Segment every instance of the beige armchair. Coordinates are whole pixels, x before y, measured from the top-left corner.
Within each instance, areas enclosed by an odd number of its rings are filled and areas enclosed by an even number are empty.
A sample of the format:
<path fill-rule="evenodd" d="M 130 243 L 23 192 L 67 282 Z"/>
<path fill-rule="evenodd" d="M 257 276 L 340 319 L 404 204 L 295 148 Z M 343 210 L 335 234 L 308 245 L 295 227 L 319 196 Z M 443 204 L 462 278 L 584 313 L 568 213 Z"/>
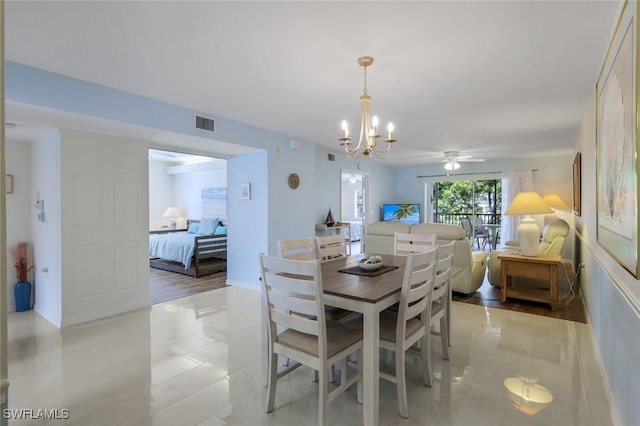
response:
<path fill-rule="evenodd" d="M 538 249 L 538 254 L 561 254 L 566 238 L 569 232 L 569 226 L 564 220 L 557 217 L 553 217 L 547 221 L 542 233 L 542 237 Z M 517 251 L 517 241 L 509 241 L 503 249 L 492 251 L 488 263 L 488 279 L 491 284 L 499 287 L 501 283 L 501 262 L 497 255 L 507 251 Z M 536 280 L 530 283 L 538 287 L 546 285 L 542 280 Z M 517 283 L 525 280 L 514 276 L 513 280 Z"/>

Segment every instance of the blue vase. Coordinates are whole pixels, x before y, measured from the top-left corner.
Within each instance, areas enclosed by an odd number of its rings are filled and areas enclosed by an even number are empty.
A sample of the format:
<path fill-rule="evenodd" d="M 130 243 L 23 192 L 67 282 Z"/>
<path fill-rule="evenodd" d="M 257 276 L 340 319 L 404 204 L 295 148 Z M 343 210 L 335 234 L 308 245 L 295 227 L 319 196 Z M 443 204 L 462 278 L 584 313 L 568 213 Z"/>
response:
<path fill-rule="evenodd" d="M 25 311 L 30 310 L 31 292 L 31 283 L 26 281 L 22 282 L 19 282 L 14 285 L 14 291 L 16 311 L 17 312 Z"/>

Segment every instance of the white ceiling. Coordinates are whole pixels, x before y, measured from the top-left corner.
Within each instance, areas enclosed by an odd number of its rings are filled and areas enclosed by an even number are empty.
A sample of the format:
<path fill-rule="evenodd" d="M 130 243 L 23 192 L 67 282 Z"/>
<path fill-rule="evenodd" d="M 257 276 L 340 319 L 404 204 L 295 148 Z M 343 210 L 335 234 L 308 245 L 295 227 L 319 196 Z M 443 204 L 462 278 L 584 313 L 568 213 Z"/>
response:
<path fill-rule="evenodd" d="M 338 152 L 341 119 L 347 119 L 354 135 L 358 127 L 363 74 L 356 61 L 359 56 L 374 55 L 375 63 L 368 69 L 368 87 L 373 111 L 383 122 L 394 121 L 398 141 L 386 163 L 399 166 L 433 163 L 442 160 L 444 151 L 457 150 L 463 155 L 493 159 L 570 154 L 600 69 L 620 5 L 620 1 L 523 1 L 361 2 L 133 1 L 111 2 L 85 1 L 35 1 L 5 1 L 6 59 L 266 128 L 318 143 Z M 33 110 L 8 103 L 6 119 L 28 127 L 52 126 L 45 109 L 34 115 Z M 7 139 L 20 138 L 18 129 L 7 129 Z M 65 125 L 65 114 L 57 113 L 53 124 Z M 106 127 L 125 132 L 116 122 Z"/>

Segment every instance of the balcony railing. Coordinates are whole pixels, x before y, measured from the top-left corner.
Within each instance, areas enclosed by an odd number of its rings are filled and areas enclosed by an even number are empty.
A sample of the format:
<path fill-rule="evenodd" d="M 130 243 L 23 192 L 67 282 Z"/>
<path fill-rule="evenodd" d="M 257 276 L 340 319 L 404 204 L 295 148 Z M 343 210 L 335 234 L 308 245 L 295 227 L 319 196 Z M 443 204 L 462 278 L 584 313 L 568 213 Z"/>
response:
<path fill-rule="evenodd" d="M 461 213 L 457 214 L 451 213 L 441 213 L 437 212 L 439 213 L 434 213 L 434 223 L 442 223 L 449 224 L 460 225 L 460 218 L 468 216 L 473 218 L 474 214 L 470 213 Z M 475 216 L 481 218 L 483 223 L 488 224 L 494 223 L 499 224 L 501 223 L 501 215 L 485 214 L 475 214 Z"/>

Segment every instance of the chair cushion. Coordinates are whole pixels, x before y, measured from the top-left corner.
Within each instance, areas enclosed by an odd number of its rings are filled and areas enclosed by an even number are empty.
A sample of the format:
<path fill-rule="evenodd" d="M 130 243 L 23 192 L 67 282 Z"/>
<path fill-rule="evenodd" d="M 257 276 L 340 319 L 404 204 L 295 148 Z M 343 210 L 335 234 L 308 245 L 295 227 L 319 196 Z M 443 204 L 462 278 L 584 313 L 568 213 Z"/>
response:
<path fill-rule="evenodd" d="M 396 335 L 397 313 L 389 310 L 383 310 L 380 315 L 380 339 L 390 342 L 396 342 Z M 419 318 L 411 318 L 406 325 L 406 335 L 409 336 L 418 331 L 423 325 Z"/>
<path fill-rule="evenodd" d="M 352 345 L 362 339 L 362 331 L 357 329 L 335 321 L 326 321 L 327 345 L 327 357 L 331 357 Z M 318 357 L 318 336 L 303 333 L 295 330 L 288 329 L 277 336 L 277 342 L 290 347 Z"/>

